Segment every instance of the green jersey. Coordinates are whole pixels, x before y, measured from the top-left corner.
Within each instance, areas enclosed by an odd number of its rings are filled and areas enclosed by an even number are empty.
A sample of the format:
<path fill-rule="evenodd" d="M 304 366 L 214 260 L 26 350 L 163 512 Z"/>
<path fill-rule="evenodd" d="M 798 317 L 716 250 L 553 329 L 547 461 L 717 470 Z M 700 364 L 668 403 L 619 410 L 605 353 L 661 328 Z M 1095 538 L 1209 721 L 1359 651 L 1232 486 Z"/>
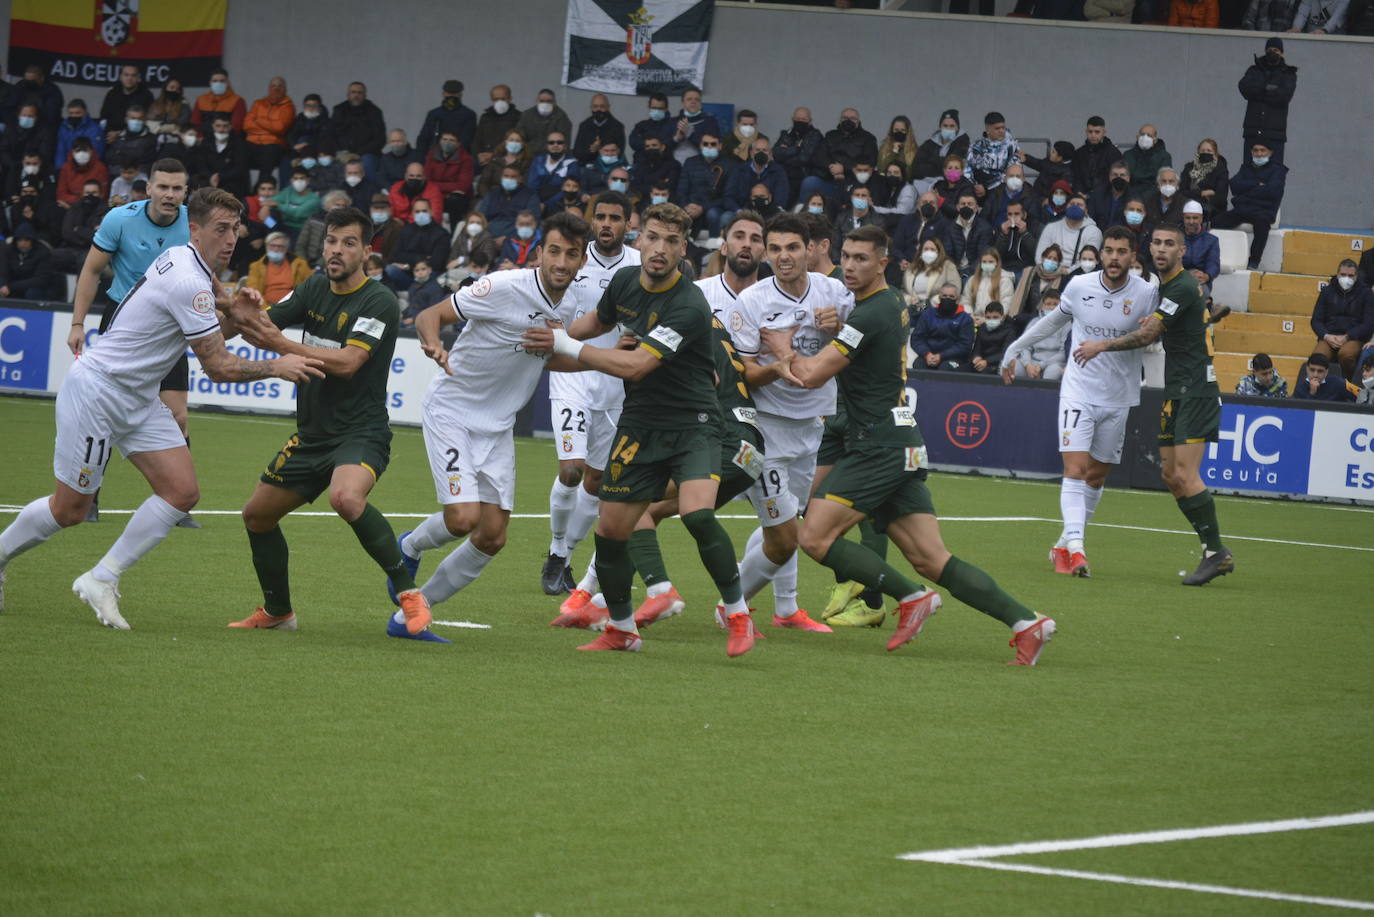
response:
<path fill-rule="evenodd" d="M 914 411 L 906 402 L 906 353 L 909 334 L 907 309 L 902 297 L 889 287 L 884 288 L 856 302 L 848 319 L 832 343 L 851 363 L 837 377 L 840 394 L 847 409 L 846 448 L 851 451 L 866 446 L 921 446 L 923 441 L 915 422 Z"/>
<path fill-rule="evenodd" d="M 349 293 L 335 294 L 324 274 L 314 274 L 268 310 L 269 319 L 279 327 L 304 326 L 303 345 L 333 349 L 357 345 L 370 356 L 350 379 L 328 376 L 299 385 L 297 395 L 298 430 L 308 440 L 333 438 L 362 430 L 389 429 L 387 385 L 400 316 L 399 304 L 394 294 L 380 282 L 369 279 Z"/>
<path fill-rule="evenodd" d="M 722 419 L 715 384 L 715 366 L 711 311 L 702 290 L 679 274 L 670 285 L 658 290 L 648 290 L 641 284 L 640 267 L 622 267 L 612 278 L 596 309 L 602 324 L 616 325 L 639 340 L 639 346 L 657 357 L 662 365 L 637 382 L 626 381 L 621 420 L 624 425 L 657 430 L 677 430 L 701 426 L 718 427 Z"/>
<path fill-rule="evenodd" d="M 724 414 L 739 417 L 735 413 L 736 409 L 745 409 L 746 416 L 753 417 L 755 407 L 753 399 L 744 378 L 742 363 L 739 359 L 728 331 L 720 320 L 712 317 L 712 333 L 715 373 L 717 381 L 717 398 Z"/>
<path fill-rule="evenodd" d="M 1212 362 L 1212 347 L 1206 329 L 1206 305 L 1196 280 L 1188 271 L 1180 269 L 1174 276 L 1161 282 L 1159 290 L 1159 304 L 1154 314 L 1164 325 L 1162 340 L 1165 356 L 1165 398 L 1172 399 L 1199 397 L 1219 397 L 1219 391 Z"/>

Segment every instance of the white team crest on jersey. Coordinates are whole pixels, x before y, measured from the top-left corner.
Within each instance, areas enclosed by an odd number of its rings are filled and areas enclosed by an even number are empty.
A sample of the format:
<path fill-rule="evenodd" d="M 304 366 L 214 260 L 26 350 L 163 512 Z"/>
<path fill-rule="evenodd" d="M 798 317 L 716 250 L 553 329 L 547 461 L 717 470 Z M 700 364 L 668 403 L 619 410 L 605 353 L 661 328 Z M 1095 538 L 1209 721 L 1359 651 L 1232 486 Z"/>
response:
<path fill-rule="evenodd" d="M 485 297 L 492 290 L 490 278 L 482 277 L 472 284 L 469 291 L 472 296 L 479 297 Z"/>
<path fill-rule="evenodd" d="M 462 493 L 461 474 L 449 474 L 449 486 L 450 494 L 454 496 L 460 496 Z"/>
<path fill-rule="evenodd" d="M 212 293 L 208 291 L 200 291 L 193 296 L 192 307 L 194 311 L 200 314 L 208 314 L 214 311 L 214 298 Z"/>

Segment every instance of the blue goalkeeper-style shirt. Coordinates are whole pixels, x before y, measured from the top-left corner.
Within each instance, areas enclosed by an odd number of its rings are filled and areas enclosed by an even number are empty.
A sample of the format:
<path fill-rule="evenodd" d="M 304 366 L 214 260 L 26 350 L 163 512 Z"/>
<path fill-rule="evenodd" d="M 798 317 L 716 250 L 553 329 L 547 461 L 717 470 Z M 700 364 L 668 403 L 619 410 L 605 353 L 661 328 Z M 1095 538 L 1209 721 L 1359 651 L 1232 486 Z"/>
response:
<path fill-rule="evenodd" d="M 168 226 L 159 226 L 147 215 L 151 201 L 138 201 L 116 208 L 105 215 L 93 238 L 93 245 L 111 255 L 111 266 L 115 277 L 108 292 L 112 301 L 119 302 L 143 275 L 160 253 L 172 247 L 189 244 L 190 240 L 187 207 L 182 205 L 176 220 Z"/>

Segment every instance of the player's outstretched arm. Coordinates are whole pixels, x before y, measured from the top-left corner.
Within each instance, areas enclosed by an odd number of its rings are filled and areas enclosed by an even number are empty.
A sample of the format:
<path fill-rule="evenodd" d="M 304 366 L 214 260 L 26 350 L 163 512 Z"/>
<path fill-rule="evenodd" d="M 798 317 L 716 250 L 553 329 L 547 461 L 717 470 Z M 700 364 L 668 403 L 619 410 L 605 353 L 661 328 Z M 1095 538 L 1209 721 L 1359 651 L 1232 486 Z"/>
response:
<path fill-rule="evenodd" d="M 586 340 L 597 337 L 609 331 L 614 326 L 603 323 L 594 309 L 574 320 L 567 330 L 568 335 L 575 340 Z"/>
<path fill-rule="evenodd" d="M 1163 324 L 1156 314 L 1151 314 L 1142 320 L 1140 329 L 1107 341 L 1090 341 L 1082 343 L 1073 353 L 1073 358 L 1080 365 L 1085 365 L 1098 354 L 1105 351 L 1120 351 L 1136 349 L 1150 345 L 1160 338 L 1164 329 Z"/>
<path fill-rule="evenodd" d="M 825 346 L 816 355 L 809 357 L 796 357 L 790 361 L 790 371 L 798 384 L 805 388 L 817 388 L 849 366 L 849 360 L 836 346 Z"/>
<path fill-rule="evenodd" d="M 529 328 L 524 334 L 526 350 L 532 353 L 550 353 L 575 360 L 581 370 L 592 369 L 630 381 L 639 381 L 661 366 L 661 360 L 642 345 L 632 350 L 600 348 L 580 343 L 563 328 Z"/>
<path fill-rule="evenodd" d="M 311 346 L 287 338 L 268 316 L 268 312 L 259 312 L 253 315 L 246 314 L 237 316 L 239 333 L 253 346 L 285 355 L 293 355 L 308 358 L 327 375 L 338 378 L 351 378 L 369 359 L 370 353 L 366 348 L 352 344 L 336 349 Z"/>
<path fill-rule="evenodd" d="M 226 350 L 224 335 L 218 331 L 190 341 L 190 345 L 200 362 L 203 370 L 214 382 L 236 382 L 251 381 L 274 377 L 299 384 L 314 378 L 323 378 L 325 374 L 318 360 L 294 354 L 285 354 L 274 359 L 257 361 L 246 360 Z"/>
<path fill-rule="evenodd" d="M 1004 383 L 1011 384 L 1016 364 L 1023 354 L 1029 353 L 1036 344 L 1061 332 L 1064 327 L 1072 322 L 1072 317 L 1061 309 L 1057 308 L 1037 320 L 1017 339 L 1007 349 L 1001 367 L 1001 373 Z"/>
<path fill-rule="evenodd" d="M 776 357 L 776 362 L 765 365 L 760 364 L 757 357 L 739 355 L 744 368 L 743 374 L 747 385 L 751 388 L 758 388 L 780 379 L 800 387 L 802 383 L 792 374 L 790 366 L 796 355 L 792 347 L 792 338 L 797 326 L 790 326 L 786 328 L 759 328 L 759 338 L 761 349 Z"/>

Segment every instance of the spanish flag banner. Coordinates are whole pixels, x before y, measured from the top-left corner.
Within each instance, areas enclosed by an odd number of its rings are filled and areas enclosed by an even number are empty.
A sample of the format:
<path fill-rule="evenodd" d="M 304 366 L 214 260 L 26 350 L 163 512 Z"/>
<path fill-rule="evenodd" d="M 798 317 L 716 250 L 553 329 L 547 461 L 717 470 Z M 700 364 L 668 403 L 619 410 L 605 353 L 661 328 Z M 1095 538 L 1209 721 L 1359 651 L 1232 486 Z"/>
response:
<path fill-rule="evenodd" d="M 221 65 L 224 27 L 228 0 L 169 0 L 12 0 L 9 64 L 10 74 L 21 75 L 30 64 L 41 64 L 51 80 L 96 85 L 114 85 L 123 66 L 131 64 L 141 68 L 145 82 L 156 87 L 173 75 L 188 85 L 207 85 L 212 71 Z"/>

